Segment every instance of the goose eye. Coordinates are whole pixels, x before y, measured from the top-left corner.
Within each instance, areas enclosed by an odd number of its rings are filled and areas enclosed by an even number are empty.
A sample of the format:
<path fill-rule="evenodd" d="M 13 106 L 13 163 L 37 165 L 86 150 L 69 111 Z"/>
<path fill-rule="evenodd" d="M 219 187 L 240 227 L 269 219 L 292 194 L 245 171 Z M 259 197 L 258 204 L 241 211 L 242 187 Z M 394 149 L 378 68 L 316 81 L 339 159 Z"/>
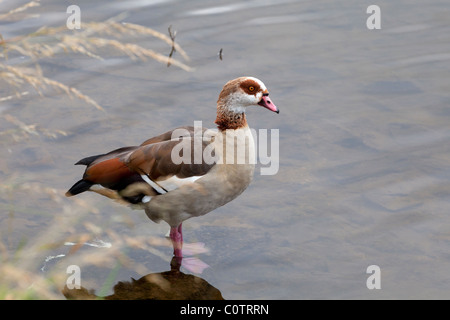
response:
<path fill-rule="evenodd" d="M 249 86 L 248 89 L 249 91 L 253 92 L 255 89 L 255 87 L 253 86 Z"/>

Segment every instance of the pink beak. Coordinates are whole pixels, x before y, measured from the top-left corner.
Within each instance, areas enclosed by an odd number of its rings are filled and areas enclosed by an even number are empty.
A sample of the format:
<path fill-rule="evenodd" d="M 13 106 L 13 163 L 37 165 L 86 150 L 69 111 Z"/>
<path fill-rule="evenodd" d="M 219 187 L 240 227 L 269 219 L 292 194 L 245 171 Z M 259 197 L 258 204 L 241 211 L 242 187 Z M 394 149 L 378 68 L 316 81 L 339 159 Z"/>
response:
<path fill-rule="evenodd" d="M 279 109 L 275 106 L 268 96 L 268 94 L 266 93 L 264 94 L 263 95 L 262 100 L 257 104 L 261 106 L 262 106 L 270 110 L 271 111 L 276 112 L 277 114 L 279 113 Z"/>

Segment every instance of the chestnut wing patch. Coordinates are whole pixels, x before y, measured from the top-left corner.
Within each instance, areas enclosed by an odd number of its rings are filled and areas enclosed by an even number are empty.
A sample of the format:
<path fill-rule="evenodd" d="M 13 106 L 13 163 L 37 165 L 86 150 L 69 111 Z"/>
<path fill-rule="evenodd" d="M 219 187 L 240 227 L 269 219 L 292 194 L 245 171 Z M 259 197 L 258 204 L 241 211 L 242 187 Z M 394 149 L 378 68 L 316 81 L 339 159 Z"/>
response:
<path fill-rule="evenodd" d="M 114 150 L 106 154 L 88 157 L 81 160 L 76 164 L 82 164 L 87 166 L 83 179 L 79 181 L 68 191 L 67 196 L 74 195 L 89 190 L 92 185 L 98 184 L 110 190 L 115 190 L 126 200 L 132 203 L 147 202 L 153 196 L 165 193 L 175 189 L 184 184 L 193 182 L 207 173 L 215 164 L 207 164 L 203 161 L 195 165 L 192 152 L 190 163 L 183 163 L 177 164 L 172 161 L 172 149 L 180 143 L 187 143 L 191 145 L 190 150 L 194 150 L 194 127 L 182 127 L 184 134 L 176 139 L 171 140 L 173 131 L 169 131 L 159 136 L 147 140 L 139 146 L 126 147 Z M 195 143 L 201 144 L 202 150 L 212 142 L 205 141 L 201 138 L 196 138 Z"/>
<path fill-rule="evenodd" d="M 188 178 L 194 176 L 201 176 L 207 173 L 215 164 L 208 164 L 203 161 L 198 164 L 194 164 L 194 139 L 190 137 L 185 137 L 181 139 L 160 142 L 141 146 L 130 154 L 125 161 L 127 165 L 131 170 L 140 174 L 144 174 L 154 181 L 164 180 L 173 176 L 177 176 L 179 178 Z M 185 143 L 187 142 L 191 144 L 191 153 L 190 162 L 177 164 L 172 159 L 172 149 L 180 143 Z M 202 150 L 211 143 L 200 139 L 196 139 L 196 143 L 202 143 Z M 183 139 L 188 139 L 187 141 Z"/>

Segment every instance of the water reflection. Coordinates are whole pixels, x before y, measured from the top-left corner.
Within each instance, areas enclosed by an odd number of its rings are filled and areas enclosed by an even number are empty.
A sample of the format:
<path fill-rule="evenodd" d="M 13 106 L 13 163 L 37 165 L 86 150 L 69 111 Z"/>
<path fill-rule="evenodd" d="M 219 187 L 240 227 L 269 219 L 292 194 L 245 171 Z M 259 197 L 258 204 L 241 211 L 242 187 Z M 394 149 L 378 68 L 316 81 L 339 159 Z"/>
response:
<path fill-rule="evenodd" d="M 114 293 L 108 296 L 102 297 L 97 296 L 94 292 L 83 287 L 79 289 L 69 289 L 66 285 L 62 292 L 67 299 L 76 300 L 104 299 L 107 300 L 224 300 L 220 291 L 216 288 L 200 277 L 184 273 L 180 271 L 181 263 L 181 258 L 174 257 L 170 264 L 170 271 L 148 274 L 137 280 L 131 278 L 131 281 L 120 281 L 113 287 Z"/>

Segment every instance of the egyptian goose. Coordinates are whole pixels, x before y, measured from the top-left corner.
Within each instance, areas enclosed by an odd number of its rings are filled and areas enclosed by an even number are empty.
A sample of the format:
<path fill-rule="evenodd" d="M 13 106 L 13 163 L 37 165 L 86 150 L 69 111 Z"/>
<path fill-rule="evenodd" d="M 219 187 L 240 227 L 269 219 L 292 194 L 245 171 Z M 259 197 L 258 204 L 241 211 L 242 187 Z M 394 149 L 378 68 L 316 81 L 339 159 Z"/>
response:
<path fill-rule="evenodd" d="M 192 217 L 203 215 L 231 201 L 243 192 L 252 180 L 255 163 L 255 149 L 253 137 L 246 121 L 245 111 L 248 106 L 261 106 L 279 114 L 278 109 L 268 97 L 268 90 L 261 80 L 251 77 L 240 77 L 226 83 L 219 96 L 217 103 L 217 129 L 209 130 L 199 127 L 180 127 L 147 140 L 139 146 L 124 147 L 105 154 L 87 157 L 75 163 L 87 166 L 82 179 L 76 182 L 65 195 L 72 196 L 87 191 L 94 191 L 114 199 L 119 199 L 145 210 L 148 217 L 155 222 L 166 221 L 170 226 L 170 237 L 172 241 L 175 257 L 182 257 L 182 222 Z M 100 184 L 103 188 L 91 188 Z"/>

